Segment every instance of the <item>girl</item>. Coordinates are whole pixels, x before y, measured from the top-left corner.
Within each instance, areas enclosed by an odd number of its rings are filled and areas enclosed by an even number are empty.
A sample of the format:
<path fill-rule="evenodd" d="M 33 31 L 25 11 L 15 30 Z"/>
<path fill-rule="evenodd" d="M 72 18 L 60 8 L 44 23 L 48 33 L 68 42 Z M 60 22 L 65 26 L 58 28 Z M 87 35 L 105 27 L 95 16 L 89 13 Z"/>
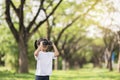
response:
<path fill-rule="evenodd" d="M 36 73 L 36 80 L 49 80 L 49 76 L 51 75 L 52 71 L 52 59 L 53 59 L 59 55 L 59 54 L 58 50 L 54 44 L 53 42 L 52 44 L 54 52 L 50 52 L 48 51 L 47 53 L 48 46 L 49 48 L 49 43 L 47 39 L 40 39 L 37 41 L 35 41 L 35 48 L 37 48 L 34 53 L 35 59 L 37 60 Z"/>

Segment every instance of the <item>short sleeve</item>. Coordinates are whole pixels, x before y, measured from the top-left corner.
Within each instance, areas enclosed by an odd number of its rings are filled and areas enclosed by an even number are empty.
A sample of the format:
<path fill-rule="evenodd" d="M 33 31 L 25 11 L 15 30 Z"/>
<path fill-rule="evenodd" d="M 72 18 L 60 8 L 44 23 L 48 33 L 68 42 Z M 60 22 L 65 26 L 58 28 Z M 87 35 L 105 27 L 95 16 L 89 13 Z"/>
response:
<path fill-rule="evenodd" d="M 34 55 L 35 60 L 38 60 L 38 57 Z"/>
<path fill-rule="evenodd" d="M 51 54 L 52 58 L 52 59 L 56 59 L 58 57 L 55 57 L 54 52 L 48 52 Z"/>
<path fill-rule="evenodd" d="M 36 56 L 34 55 L 35 60 L 38 60 L 39 58 L 39 54 L 38 52 L 38 56 Z"/>

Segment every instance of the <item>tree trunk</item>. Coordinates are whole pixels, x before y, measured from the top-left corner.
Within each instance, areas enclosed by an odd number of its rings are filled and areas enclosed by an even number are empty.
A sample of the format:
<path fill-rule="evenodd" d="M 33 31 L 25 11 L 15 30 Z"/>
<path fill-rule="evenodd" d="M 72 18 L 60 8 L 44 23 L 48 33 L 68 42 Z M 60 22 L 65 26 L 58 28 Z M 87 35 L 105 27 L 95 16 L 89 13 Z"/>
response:
<path fill-rule="evenodd" d="M 69 69 L 70 66 L 68 61 L 66 61 L 66 70 L 70 70 Z"/>
<path fill-rule="evenodd" d="M 62 70 L 65 70 L 66 68 L 66 63 L 65 59 L 62 59 Z"/>
<path fill-rule="evenodd" d="M 119 50 L 118 61 L 118 72 L 120 72 L 120 43 L 119 45 Z"/>
<path fill-rule="evenodd" d="M 106 48 L 105 53 L 105 58 L 106 68 L 108 68 L 111 72 L 113 70 L 112 63 L 112 52 L 108 50 L 110 49 Z"/>
<path fill-rule="evenodd" d="M 66 59 L 62 59 L 62 70 L 68 70 L 69 68 L 69 63 Z"/>
<path fill-rule="evenodd" d="M 120 51 L 119 53 L 118 64 L 118 72 L 120 72 Z"/>
<path fill-rule="evenodd" d="M 118 60 L 118 72 L 120 72 L 120 31 L 118 31 L 117 34 L 118 46 L 119 46 L 118 50 L 119 48 Z"/>
<path fill-rule="evenodd" d="M 54 70 L 58 70 L 58 58 L 56 58 L 54 62 Z"/>
<path fill-rule="evenodd" d="M 112 61 L 111 56 L 109 56 L 107 64 L 107 68 L 111 71 L 113 70 L 112 63 Z"/>
<path fill-rule="evenodd" d="M 27 43 L 26 39 L 25 39 L 22 37 L 20 37 L 18 42 L 19 54 L 19 73 L 28 73 L 28 61 L 27 50 L 28 52 L 27 47 Z"/>

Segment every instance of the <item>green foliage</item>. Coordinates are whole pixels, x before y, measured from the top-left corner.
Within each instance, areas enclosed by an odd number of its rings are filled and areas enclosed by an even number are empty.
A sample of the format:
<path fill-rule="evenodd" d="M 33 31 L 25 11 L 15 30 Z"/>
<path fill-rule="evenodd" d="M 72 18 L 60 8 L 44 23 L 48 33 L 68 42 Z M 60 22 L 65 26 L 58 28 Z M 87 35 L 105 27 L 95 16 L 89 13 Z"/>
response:
<path fill-rule="evenodd" d="M 18 67 L 18 52 L 17 45 L 13 37 L 13 36 L 10 31 L 8 27 L 2 26 L 0 28 L 0 34 L 2 34 L 0 38 L 0 45 L 3 45 L 1 46 L 0 47 L 0 54 L 4 54 L 3 61 L 5 62 L 5 66 L 9 69 L 14 69 Z"/>
<path fill-rule="evenodd" d="M 99 46 L 103 46 L 104 48 L 104 44 L 103 39 L 99 38 L 95 39 L 93 39 L 92 43 Z"/>
<path fill-rule="evenodd" d="M 18 8 L 20 4 L 20 1 L 12 0 L 16 7 Z"/>

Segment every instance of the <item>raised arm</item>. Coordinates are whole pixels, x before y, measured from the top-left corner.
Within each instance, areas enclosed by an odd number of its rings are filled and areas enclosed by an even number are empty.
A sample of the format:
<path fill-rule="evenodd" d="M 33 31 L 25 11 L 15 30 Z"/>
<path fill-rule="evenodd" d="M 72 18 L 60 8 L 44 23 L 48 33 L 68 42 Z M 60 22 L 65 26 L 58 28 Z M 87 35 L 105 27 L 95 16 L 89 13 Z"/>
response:
<path fill-rule="evenodd" d="M 52 44 L 54 51 L 54 55 L 55 57 L 59 56 L 59 52 L 57 48 L 53 42 Z"/>
<path fill-rule="evenodd" d="M 40 46 L 35 50 L 34 55 L 37 57 L 40 50 Z"/>

